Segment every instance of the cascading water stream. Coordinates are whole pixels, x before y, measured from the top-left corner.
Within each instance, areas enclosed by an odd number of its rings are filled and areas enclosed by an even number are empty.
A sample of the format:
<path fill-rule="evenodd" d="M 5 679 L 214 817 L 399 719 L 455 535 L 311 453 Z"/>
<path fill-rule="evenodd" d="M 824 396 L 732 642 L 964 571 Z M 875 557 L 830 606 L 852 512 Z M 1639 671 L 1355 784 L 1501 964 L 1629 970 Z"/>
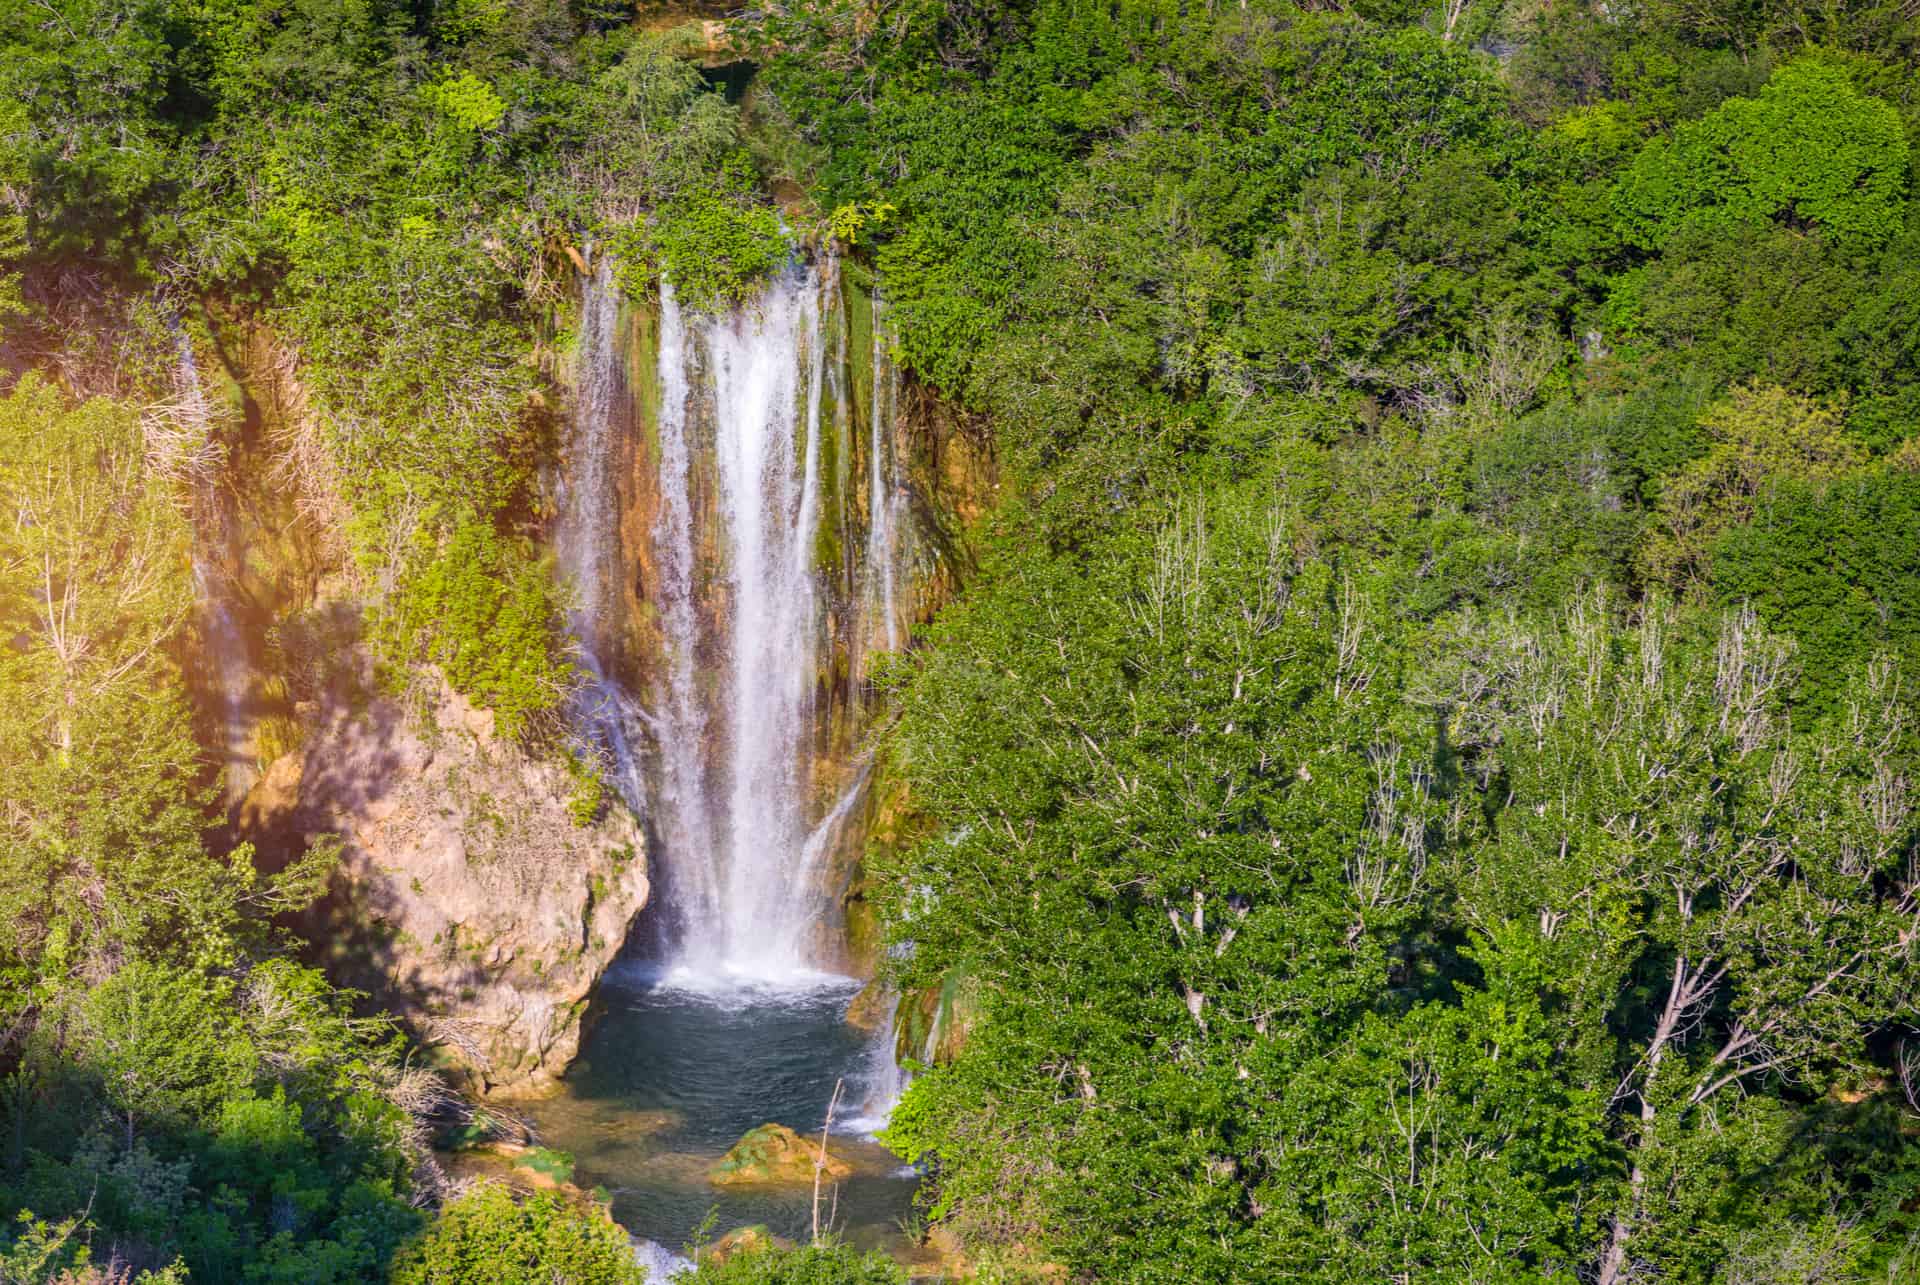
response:
<path fill-rule="evenodd" d="M 755 312 L 712 317 L 699 328 L 708 379 L 702 400 L 714 425 L 719 520 L 724 551 L 725 781 L 721 906 L 704 933 L 682 944 L 684 961 L 770 980 L 802 972 L 818 906 L 812 890 L 794 879 L 807 835 L 811 699 L 823 637 L 812 558 L 818 480 L 814 470 L 818 431 L 817 360 L 821 290 L 810 274 L 792 274 L 771 286 Z"/>
<path fill-rule="evenodd" d="M 893 428 L 897 402 L 898 372 L 890 360 L 885 341 L 883 301 L 877 291 L 872 297 L 872 385 L 868 458 L 869 519 L 866 558 L 869 582 L 869 608 L 877 618 L 879 629 L 871 632 L 871 643 L 893 651 L 900 646 L 898 615 L 896 607 L 901 496 L 894 457 Z"/>
<path fill-rule="evenodd" d="M 576 597 L 569 621 L 584 679 L 574 710 L 576 726 L 597 757 L 610 769 L 611 781 L 629 807 L 642 811 L 645 791 L 629 728 L 634 714 L 629 697 L 607 676 L 602 658 L 604 623 L 608 616 L 618 558 L 618 511 L 611 463 L 616 445 L 615 400 L 625 394 L 617 351 L 618 299 L 609 261 L 602 260 L 583 288 L 579 342 L 579 380 L 575 395 L 569 475 L 562 480 L 555 544 L 558 562 Z"/>
<path fill-rule="evenodd" d="M 680 905 L 675 908 L 672 943 L 683 941 L 691 927 L 717 918 L 724 891 L 720 883 L 708 781 L 708 716 L 700 694 L 701 637 L 692 492 L 694 460 L 688 429 L 688 343 L 685 319 L 671 283 L 661 283 L 657 370 L 660 392 L 657 429 L 659 507 L 651 535 L 658 576 L 657 603 L 664 650 L 664 678 L 649 725 L 659 751 L 660 821 L 665 848 L 677 857 L 675 877 Z"/>
<path fill-rule="evenodd" d="M 889 1021 L 876 1027 L 870 1038 L 854 1077 L 858 1106 L 857 1113 L 846 1120 L 844 1126 L 847 1131 L 871 1137 L 888 1124 L 892 1111 L 910 1082 L 910 1074 L 898 1059 L 899 1025 L 902 1014 L 897 997 Z"/>
<path fill-rule="evenodd" d="M 246 644 L 229 601 L 230 588 L 214 554 L 227 551 L 231 543 L 226 510 L 210 467 L 192 467 L 195 534 L 190 568 L 201 609 L 203 646 L 213 669 L 213 690 L 218 697 L 224 795 L 229 806 L 244 798 L 255 776 L 247 708 L 250 675 Z M 175 402 L 178 422 L 187 439 L 179 453 L 183 459 L 208 460 L 213 439 L 213 413 L 201 383 L 191 340 L 183 333 L 176 333 Z"/>

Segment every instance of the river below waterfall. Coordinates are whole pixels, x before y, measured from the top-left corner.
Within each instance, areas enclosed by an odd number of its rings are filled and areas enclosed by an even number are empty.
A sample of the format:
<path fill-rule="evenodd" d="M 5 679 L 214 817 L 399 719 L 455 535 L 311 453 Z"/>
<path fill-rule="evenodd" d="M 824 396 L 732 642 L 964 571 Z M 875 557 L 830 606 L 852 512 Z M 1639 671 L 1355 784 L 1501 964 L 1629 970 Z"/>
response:
<path fill-rule="evenodd" d="M 712 1210 L 716 1215 L 709 1240 L 741 1226 L 765 1225 L 773 1234 L 804 1242 L 811 1234 L 812 1188 L 802 1185 L 719 1187 L 708 1181 L 708 1170 L 749 1129 L 773 1121 L 817 1139 L 837 1079 L 845 1082 L 831 1147 L 856 1166 L 853 1175 L 823 1188 L 822 1222 L 832 1208 L 834 1230 L 853 1244 L 912 1259 L 913 1245 L 899 1227 L 909 1216 L 917 1179 L 912 1170 L 862 1132 L 874 1125 L 873 1042 L 842 1020 L 859 981 L 828 975 L 798 978 L 775 987 L 751 984 L 691 985 L 647 965 L 620 964 L 603 980 L 579 1060 L 567 1074 L 563 1094 L 530 1106 L 527 1112 L 543 1144 L 573 1155 L 576 1184 L 610 1191 L 613 1216 L 634 1235 L 680 1253 Z"/>

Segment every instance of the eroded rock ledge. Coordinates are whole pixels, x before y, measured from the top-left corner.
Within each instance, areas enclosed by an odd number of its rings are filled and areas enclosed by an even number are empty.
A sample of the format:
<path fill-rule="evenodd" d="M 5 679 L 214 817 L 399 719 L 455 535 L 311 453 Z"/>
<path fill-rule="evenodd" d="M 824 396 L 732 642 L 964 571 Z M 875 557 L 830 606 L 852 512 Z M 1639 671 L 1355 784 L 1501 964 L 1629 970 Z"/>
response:
<path fill-rule="evenodd" d="M 494 736 L 492 712 L 476 709 L 435 674 L 426 674 L 408 700 L 379 696 L 303 712 L 311 730 L 303 748 L 274 762 L 242 807 L 241 832 L 311 844 L 337 835 L 343 850 L 332 893 L 314 932 L 337 979 L 368 991 L 412 1028 L 473 1091 L 496 1097 L 537 1095 L 551 1089 L 578 1050 L 582 1016 L 595 983 L 620 950 L 650 892 L 643 832 L 623 807 L 611 806 L 590 826 L 577 826 L 568 808 L 574 785 L 564 770 Z"/>

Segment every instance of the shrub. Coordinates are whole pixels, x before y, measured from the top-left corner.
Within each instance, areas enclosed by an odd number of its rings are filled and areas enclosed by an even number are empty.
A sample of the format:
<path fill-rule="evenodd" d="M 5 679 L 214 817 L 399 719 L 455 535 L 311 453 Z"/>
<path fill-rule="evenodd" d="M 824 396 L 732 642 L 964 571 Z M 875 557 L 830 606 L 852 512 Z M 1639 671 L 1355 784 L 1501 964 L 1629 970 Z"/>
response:
<path fill-rule="evenodd" d="M 826 1245 L 789 1249 L 765 1245 L 741 1249 L 723 1259 L 707 1258 L 690 1278 L 691 1285 L 903 1285 L 907 1278 L 903 1270 L 883 1254 L 876 1252 L 863 1254 L 845 1245 Z"/>
<path fill-rule="evenodd" d="M 605 1217 L 576 1211 L 551 1194 L 537 1194 L 521 1203 L 501 1184 L 485 1183 L 448 1204 L 433 1223 L 398 1254 L 390 1279 L 393 1285 L 518 1285 L 533 1280 L 571 1285 L 642 1285 L 646 1278 L 623 1231 Z"/>
<path fill-rule="evenodd" d="M 715 179 L 678 195 L 655 212 L 647 222 L 628 225 L 613 237 L 621 285 L 629 294 L 646 294 L 661 274 L 671 281 L 681 302 L 694 310 L 718 310 L 745 302 L 789 261 L 794 251 L 778 211 L 755 196 L 753 176 L 744 153 L 735 153 Z"/>
<path fill-rule="evenodd" d="M 441 542 L 418 536 L 414 554 L 374 633 L 388 662 L 398 664 L 428 661 L 438 664 L 456 691 L 495 711 L 498 733 L 511 739 L 526 736 L 540 719 L 561 707 L 575 679 L 572 667 L 559 656 L 563 626 L 558 588 L 547 570 L 523 543 L 501 537 L 488 523 L 468 516 Z"/>

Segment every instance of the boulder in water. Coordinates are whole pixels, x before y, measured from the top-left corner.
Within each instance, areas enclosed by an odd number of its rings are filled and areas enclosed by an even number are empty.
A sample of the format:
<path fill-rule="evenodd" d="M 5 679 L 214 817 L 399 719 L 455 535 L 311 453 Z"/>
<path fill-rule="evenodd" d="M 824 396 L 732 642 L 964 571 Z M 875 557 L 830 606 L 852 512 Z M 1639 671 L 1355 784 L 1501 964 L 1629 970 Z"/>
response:
<path fill-rule="evenodd" d="M 797 1183 L 811 1182 L 821 1153 L 818 1143 L 808 1141 L 793 1130 L 777 1123 L 767 1123 L 750 1130 L 709 1172 L 709 1180 L 716 1185 Z M 854 1166 L 828 1148 L 824 1154 L 823 1175 L 832 1178 L 842 1178 L 852 1173 Z"/>
<path fill-rule="evenodd" d="M 852 998 L 846 1011 L 844 1019 L 849 1026 L 864 1032 L 874 1032 L 888 1025 L 892 1018 L 897 997 L 890 987 L 876 979 L 870 982 Z"/>

